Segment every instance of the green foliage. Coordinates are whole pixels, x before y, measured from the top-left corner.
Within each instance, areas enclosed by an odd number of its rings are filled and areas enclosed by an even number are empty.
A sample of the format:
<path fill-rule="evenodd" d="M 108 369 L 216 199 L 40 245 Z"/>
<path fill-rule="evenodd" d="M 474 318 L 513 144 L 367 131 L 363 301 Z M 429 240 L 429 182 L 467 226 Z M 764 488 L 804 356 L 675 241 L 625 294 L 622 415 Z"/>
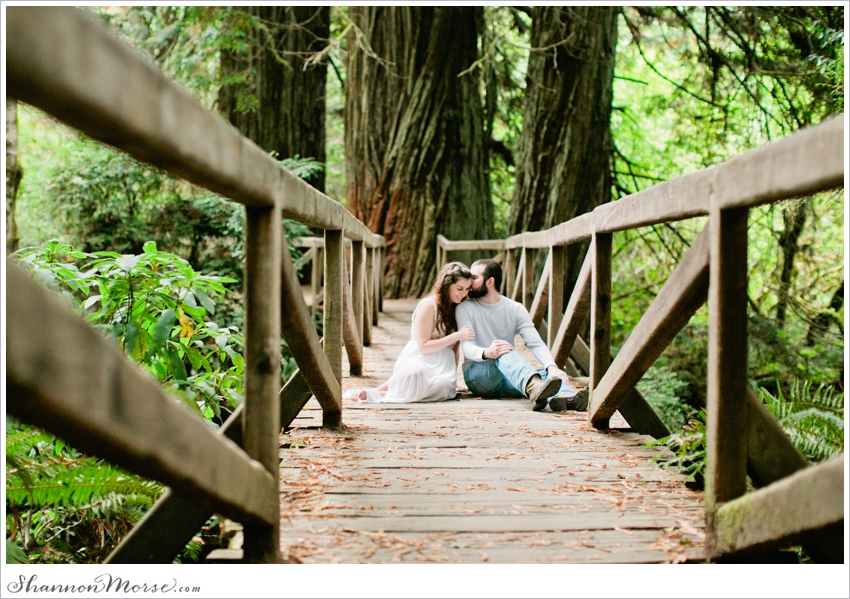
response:
<path fill-rule="evenodd" d="M 21 263 L 27 265 L 42 280 L 57 289 L 86 313 L 86 318 L 117 340 L 130 357 L 195 409 L 200 409 L 207 418 L 222 420 L 222 410 L 230 411 L 241 402 L 243 360 L 241 354 L 243 339 L 236 326 L 219 326 L 212 318 L 218 301 L 226 294 L 224 285 L 234 280 L 215 276 L 198 274 L 182 257 L 158 251 L 154 242 L 145 243 L 143 254 L 134 255 L 111 252 L 84 253 L 57 241 L 50 241 L 44 248 L 27 248 L 19 252 Z"/>
<path fill-rule="evenodd" d="M 645 447 L 653 447 L 664 446 L 674 454 L 661 454 L 653 460 L 687 475 L 686 480 L 701 485 L 705 467 L 706 457 L 706 411 L 702 408 L 688 423 L 680 433 L 675 433 L 652 442 L 645 445 Z"/>
<path fill-rule="evenodd" d="M 681 389 L 688 387 L 688 383 L 679 379 L 675 372 L 662 367 L 657 363 L 646 372 L 636 387 L 659 416 L 669 430 L 674 431 L 682 430 L 687 422 L 692 411 L 680 398 Z"/>
<path fill-rule="evenodd" d="M 844 394 L 835 392 L 834 388 L 821 385 L 814 389 L 811 381 L 795 379 L 792 384 L 787 398 L 783 396 L 781 387 L 777 386 L 778 392 L 774 395 L 764 388 L 759 388 L 759 395 L 800 452 L 813 462 L 821 462 L 841 454 L 844 450 Z"/>
<path fill-rule="evenodd" d="M 161 494 L 162 486 L 157 483 L 131 474 L 100 460 L 82 454 L 60 439 L 28 425 L 6 418 L 6 502 L 7 552 L 10 543 L 21 543 L 15 556 L 31 563 L 84 563 L 101 561 Z"/>

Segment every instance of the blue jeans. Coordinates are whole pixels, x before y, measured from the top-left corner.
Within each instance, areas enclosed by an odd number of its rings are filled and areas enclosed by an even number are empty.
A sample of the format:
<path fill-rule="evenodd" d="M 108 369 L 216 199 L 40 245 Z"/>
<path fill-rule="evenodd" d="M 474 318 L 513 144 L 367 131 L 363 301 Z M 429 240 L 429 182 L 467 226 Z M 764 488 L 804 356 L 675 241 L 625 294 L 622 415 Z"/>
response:
<path fill-rule="evenodd" d="M 547 369 L 534 369 L 515 349 L 494 360 L 489 359 L 480 362 L 474 361 L 464 361 L 463 366 L 464 381 L 472 393 L 485 398 L 516 398 L 527 397 L 526 388 L 529 379 L 536 374 L 545 380 L 549 377 Z M 572 395 L 576 391 L 563 381 L 558 394 Z"/>

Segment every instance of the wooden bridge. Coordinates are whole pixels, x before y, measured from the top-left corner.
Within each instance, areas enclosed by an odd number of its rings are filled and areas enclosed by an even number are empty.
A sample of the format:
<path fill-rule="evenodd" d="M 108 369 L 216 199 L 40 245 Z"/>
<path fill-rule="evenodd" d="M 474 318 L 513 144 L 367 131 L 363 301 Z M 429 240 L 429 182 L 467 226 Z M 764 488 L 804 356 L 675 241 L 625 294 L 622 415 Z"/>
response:
<path fill-rule="evenodd" d="M 841 186 L 844 180 L 844 119 L 836 118 L 716 166 L 656 186 L 549 229 L 488 243 L 503 251 L 507 293 L 525 302 L 537 324 L 545 325 L 555 361 L 585 375 L 592 391 L 589 414 L 532 412 L 521 402 L 466 399 L 436 405 L 383 408 L 343 405 L 340 393 L 349 386 L 381 381 L 408 335 L 410 304 L 382 301 L 382 240 L 337 203 L 303 183 L 85 14 L 70 8 L 9 7 L 7 11 L 7 93 L 141 160 L 246 205 L 245 401 L 217 434 L 144 375 L 109 341 L 7 260 L 7 412 L 59 434 L 76 446 L 171 487 L 110 557 L 109 563 L 170 562 L 213 512 L 243 525 L 241 560 L 249 562 L 308 561 L 597 561 L 630 562 L 720 559 L 801 542 L 815 561 L 843 561 L 844 458 L 810 467 L 748 387 L 746 364 L 747 215 L 750 207 Z M 710 304 L 706 496 L 687 490 L 679 477 L 654 467 L 640 441 L 668 432 L 633 386 L 703 302 Z M 708 224 L 613 361 L 610 352 L 611 240 L 616 231 L 707 215 Z M 315 333 L 281 229 L 284 216 L 324 230 L 323 341 Z M 591 243 L 579 280 L 565 308 L 561 302 L 564 247 L 585 239 Z M 280 390 L 279 335 L 286 339 L 300 369 Z M 439 240 L 438 260 L 472 242 Z M 548 252 L 543 273 L 533 272 L 535 251 Z M 577 335 L 589 317 L 590 347 Z M 351 240 L 350 267 L 344 255 L 344 239 Z M 758 490 L 747 494 L 747 475 Z"/>

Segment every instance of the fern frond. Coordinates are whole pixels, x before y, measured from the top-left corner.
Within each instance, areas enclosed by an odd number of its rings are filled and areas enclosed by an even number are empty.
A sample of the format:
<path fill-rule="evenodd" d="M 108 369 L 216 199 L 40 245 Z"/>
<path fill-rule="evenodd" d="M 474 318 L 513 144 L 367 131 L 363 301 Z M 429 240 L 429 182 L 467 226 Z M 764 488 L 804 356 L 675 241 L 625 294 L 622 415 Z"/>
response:
<path fill-rule="evenodd" d="M 7 501 L 18 504 L 28 504 L 31 508 L 39 509 L 43 507 L 59 505 L 79 508 L 91 504 L 94 499 L 111 494 L 144 497 L 152 501 L 162 493 L 162 486 L 155 482 L 119 470 L 103 463 L 87 463 L 60 473 L 53 477 L 39 477 L 28 485 L 16 476 L 7 476 Z"/>

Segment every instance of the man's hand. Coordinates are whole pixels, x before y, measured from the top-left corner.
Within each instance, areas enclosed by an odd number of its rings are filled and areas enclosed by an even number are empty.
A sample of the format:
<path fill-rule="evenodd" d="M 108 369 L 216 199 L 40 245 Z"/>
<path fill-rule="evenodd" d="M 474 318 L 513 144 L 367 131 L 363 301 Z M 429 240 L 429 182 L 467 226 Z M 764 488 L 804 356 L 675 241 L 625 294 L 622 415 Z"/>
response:
<path fill-rule="evenodd" d="M 560 369 L 555 365 L 550 365 L 547 370 L 550 377 L 555 377 L 559 378 L 566 383 L 572 387 L 572 384 L 568 375 L 564 371 Z"/>
<path fill-rule="evenodd" d="M 494 340 L 488 348 L 484 350 L 483 355 L 484 359 L 495 359 L 513 350 L 513 346 L 506 341 L 500 340 Z"/>

